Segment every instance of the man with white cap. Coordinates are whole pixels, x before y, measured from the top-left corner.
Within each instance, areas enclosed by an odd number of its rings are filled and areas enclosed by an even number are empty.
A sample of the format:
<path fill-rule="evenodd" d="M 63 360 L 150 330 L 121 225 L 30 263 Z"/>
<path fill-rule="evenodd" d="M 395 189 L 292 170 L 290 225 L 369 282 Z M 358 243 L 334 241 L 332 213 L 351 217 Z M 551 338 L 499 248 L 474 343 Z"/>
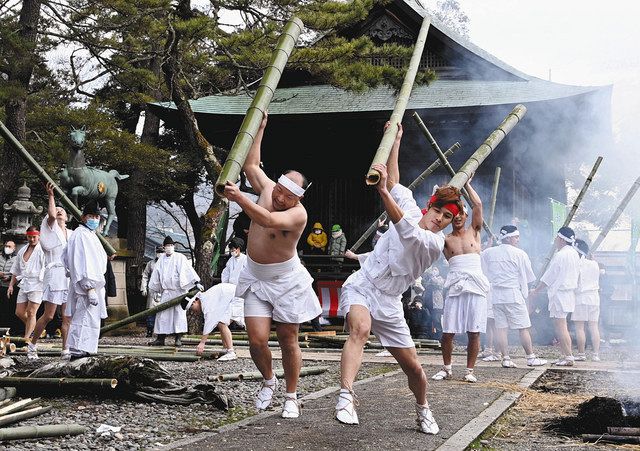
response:
<path fill-rule="evenodd" d="M 357 400 L 353 391 L 353 384 L 362 362 L 363 348 L 371 333 L 375 334 L 382 344 L 397 361 L 407 377 L 409 387 L 415 397 L 417 420 L 420 431 L 427 434 L 438 434 L 439 428 L 427 402 L 427 378 L 418 359 L 413 340 L 403 312 L 402 295 L 440 256 L 444 247 L 444 235 L 440 232 L 449 224 L 462 208 L 459 189 L 447 186 L 437 189 L 423 211 L 418 207 L 411 191 L 399 183 L 398 153 L 403 132 L 401 124 L 397 124 L 396 136 L 386 165 L 375 164 L 371 167 L 380 173 L 380 180 L 376 187 L 390 220 L 388 231 L 382 235 L 370 253 L 357 255 L 350 251 L 346 252 L 345 257 L 359 260 L 361 268 L 349 277 L 342 286 L 340 300 L 340 310 L 345 312 L 349 335 L 343 348 L 341 360 L 341 388 L 335 410 L 336 420 L 346 424 L 360 424 L 356 410 Z"/>
<path fill-rule="evenodd" d="M 237 356 L 233 348 L 232 336 L 229 326 L 233 321 L 244 327 L 243 304 L 243 299 L 235 296 L 236 289 L 236 285 L 224 282 L 218 284 L 203 292 L 198 293 L 191 299 L 187 302 L 186 310 L 190 309 L 196 313 L 202 313 L 204 317 L 203 335 L 200 342 L 197 347 L 196 354 L 201 356 L 204 351 L 208 336 L 217 327 L 221 336 L 224 354 L 219 357 L 217 361 L 227 361 L 236 360 Z"/>
<path fill-rule="evenodd" d="M 557 250 L 550 262 L 537 287 L 530 291 L 529 297 L 530 303 L 542 289 L 546 289 L 549 301 L 548 308 L 554 324 L 555 333 L 564 357 L 553 363 L 558 366 L 574 366 L 574 359 L 571 349 L 571 339 L 567 325 L 567 316 L 575 310 L 575 291 L 578 286 L 580 267 L 579 255 L 573 246 L 575 242 L 575 233 L 571 228 L 564 226 L 559 229 L 555 239 L 554 244 Z"/>
<path fill-rule="evenodd" d="M 148 285 L 149 289 L 161 294 L 159 303 L 163 303 L 186 293 L 192 288 L 196 287 L 203 290 L 199 277 L 185 256 L 175 252 L 175 241 L 168 235 L 163 242 L 164 254 L 158 258 Z M 186 311 L 179 305 L 172 307 L 156 313 L 154 328 L 156 339 L 148 344 L 152 346 L 164 346 L 166 335 L 174 335 L 175 339 L 174 345 L 179 348 L 182 344 L 181 337 L 188 329 Z"/>
<path fill-rule="evenodd" d="M 500 245 L 483 250 L 481 256 L 486 275 L 490 282 L 497 348 L 502 355 L 502 366 L 506 368 L 512 368 L 516 367 L 515 363 L 510 359 L 508 347 L 508 329 L 519 330 L 520 341 L 525 351 L 528 366 L 540 366 L 546 364 L 546 360 L 537 358 L 533 351 L 531 336 L 529 330 L 531 326 L 526 300 L 529 292 L 528 284 L 536 280 L 532 269 L 530 260 L 526 252 L 518 247 L 520 234 L 516 226 L 512 225 L 505 225 L 500 230 L 499 237 Z"/>
<path fill-rule="evenodd" d="M 245 319 L 250 345 L 251 357 L 264 379 L 256 401 L 256 408 L 262 411 L 271 405 L 274 392 L 277 388 L 277 381 L 272 368 L 272 357 L 268 342 L 272 321 L 276 326 L 276 331 L 282 352 L 282 362 L 286 383 L 285 400 L 281 414 L 283 418 L 297 418 L 300 414 L 296 391 L 302 359 L 298 341 L 299 324 L 317 317 L 321 312 L 321 307 L 312 285 L 313 279 L 301 263 L 297 254 L 297 244 L 307 224 L 307 213 L 301 201 L 309 184 L 303 175 L 296 171 L 285 171 L 275 183 L 265 174 L 260 165 L 261 143 L 267 121 L 266 112 L 242 168 L 254 191 L 260 195 L 257 203 L 244 196 L 237 185 L 228 182 L 225 188 L 225 196 L 239 205 L 251 220 L 247 246 L 247 263 L 238 280 L 236 295 L 245 299 Z"/>
<path fill-rule="evenodd" d="M 598 325 L 600 309 L 599 285 L 600 269 L 598 263 L 589 257 L 589 245 L 583 240 L 577 238 L 575 248 L 580 256 L 580 272 L 576 294 L 576 303 L 575 308 L 571 316 L 575 328 L 578 353 L 575 357 L 575 361 L 582 361 L 586 360 L 585 346 L 586 348 L 585 322 L 587 324 L 593 348 L 592 361 L 599 361 L 600 333 Z"/>
<path fill-rule="evenodd" d="M 70 353 L 70 358 L 77 358 L 97 353 L 100 331 L 101 319 L 107 318 L 105 284 L 105 274 L 107 270 L 107 255 L 96 233 L 98 227 L 100 223 L 100 213 L 98 204 L 94 201 L 86 204 L 82 212 L 82 222 L 69 237 L 62 259 L 69 274 L 70 280 L 69 289 L 64 314 L 71 318 L 67 341 Z"/>
<path fill-rule="evenodd" d="M 448 291 L 443 313 L 442 354 L 444 366 L 431 378 L 435 380 L 452 379 L 452 356 L 454 335 L 458 333 L 466 333 L 468 338 L 466 373 L 463 380 L 473 383 L 478 380 L 473 373 L 475 364 L 480 348 L 480 333 L 486 332 L 487 314 L 487 296 L 490 287 L 489 282 L 482 271 L 480 255 L 481 247 L 480 237 L 483 221 L 481 199 L 468 181 L 465 186 L 473 205 L 471 227 L 465 226 L 468 215 L 466 209 L 460 212 L 452 222 L 453 231 L 446 236 L 444 254 L 449 263 L 449 267 L 445 287 Z"/>

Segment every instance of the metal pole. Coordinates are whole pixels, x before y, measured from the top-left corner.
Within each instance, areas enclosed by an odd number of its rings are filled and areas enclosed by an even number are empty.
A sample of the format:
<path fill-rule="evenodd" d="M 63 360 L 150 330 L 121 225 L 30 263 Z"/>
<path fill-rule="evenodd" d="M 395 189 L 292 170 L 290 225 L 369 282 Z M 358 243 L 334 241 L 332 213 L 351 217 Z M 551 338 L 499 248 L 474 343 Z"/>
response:
<path fill-rule="evenodd" d="M 43 183 L 51 183 L 55 192 L 59 197 L 61 202 L 70 213 L 75 217 L 78 222 L 82 222 L 82 213 L 77 207 L 66 195 L 61 189 L 38 163 L 27 151 L 17 139 L 6 127 L 1 121 L 0 124 L 0 134 L 5 140 L 23 159 L 27 165 Z M 107 253 L 111 255 L 117 252 L 106 239 L 101 235 L 97 233 L 96 234 Z"/>

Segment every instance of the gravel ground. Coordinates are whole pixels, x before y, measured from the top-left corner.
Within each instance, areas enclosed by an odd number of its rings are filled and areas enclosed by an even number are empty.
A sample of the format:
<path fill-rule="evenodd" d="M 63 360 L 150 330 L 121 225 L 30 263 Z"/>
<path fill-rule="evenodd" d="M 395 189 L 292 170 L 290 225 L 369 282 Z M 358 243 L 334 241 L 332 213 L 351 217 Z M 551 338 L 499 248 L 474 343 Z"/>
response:
<path fill-rule="evenodd" d="M 256 413 L 253 404 L 255 395 L 260 385 L 259 381 L 228 381 L 217 382 L 222 392 L 232 399 L 234 407 L 225 413 L 207 405 L 193 404 L 186 406 L 151 403 L 141 403 L 122 400 L 74 396 L 62 397 L 48 397 L 42 404 L 51 404 L 54 408 L 49 413 L 12 425 L 17 426 L 75 423 L 85 426 L 89 429 L 87 433 L 78 436 L 35 440 L 24 440 L 0 444 L 0 449 L 9 449 L 17 451 L 40 449 L 57 450 L 63 449 L 73 450 L 96 449 L 107 451 L 122 450 L 149 449 L 233 422 Z M 207 376 L 223 373 L 233 373 L 257 370 L 251 360 L 242 358 L 232 362 L 218 362 L 214 360 L 204 360 L 196 362 L 159 362 L 161 366 L 168 370 L 178 382 L 188 385 L 207 382 Z M 304 366 L 330 366 L 329 371 L 319 375 L 300 377 L 298 393 L 302 396 L 339 383 L 339 362 L 305 362 Z M 360 379 L 398 369 L 396 364 L 364 364 L 359 374 Z M 101 344 L 145 344 L 148 340 L 141 337 L 117 337 L 101 339 Z M 94 431 L 101 424 L 123 427 L 120 432 L 102 436 Z M 37 364 L 42 365 L 56 359 L 43 357 Z M 274 369 L 281 369 L 281 360 L 274 360 Z M 26 357 L 17 357 L 18 364 L 26 364 Z M 281 383 L 278 399 L 282 399 L 283 395 Z M 274 402 L 276 409 L 281 404 Z"/>

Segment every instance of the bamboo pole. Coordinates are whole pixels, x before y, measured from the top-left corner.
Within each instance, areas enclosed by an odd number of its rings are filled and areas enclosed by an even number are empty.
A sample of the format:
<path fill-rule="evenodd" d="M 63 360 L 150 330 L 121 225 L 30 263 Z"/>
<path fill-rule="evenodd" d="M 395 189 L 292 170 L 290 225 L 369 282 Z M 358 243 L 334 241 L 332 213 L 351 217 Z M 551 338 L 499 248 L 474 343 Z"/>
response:
<path fill-rule="evenodd" d="M 267 110 L 276 89 L 282 73 L 298 38 L 304 27 L 303 21 L 294 16 L 285 26 L 271 57 L 271 60 L 264 73 L 261 82 L 249 107 L 227 158 L 216 183 L 215 189 L 219 195 L 223 195 L 225 185 L 227 181 L 234 183 L 238 180 L 239 175 L 263 119 L 264 114 Z"/>
<path fill-rule="evenodd" d="M 208 377 L 208 380 L 213 381 L 224 381 L 247 380 L 258 380 L 264 377 L 260 372 L 256 371 L 257 372 L 231 373 L 226 373 Z M 329 370 L 329 366 L 319 366 L 317 367 L 304 367 L 300 369 L 299 377 L 303 377 L 304 376 L 321 374 Z M 284 370 L 281 369 L 272 371 L 276 377 L 283 378 L 284 376 Z"/>
<path fill-rule="evenodd" d="M 607 432 L 612 435 L 631 436 L 640 436 L 640 427 L 607 427 Z"/>
<path fill-rule="evenodd" d="M 75 424 L 58 424 L 54 425 L 34 426 L 27 426 L 11 428 L 0 428 L 0 441 L 4 441 L 22 439 L 27 439 L 47 437 L 52 437 L 70 435 L 78 435 L 86 432 L 86 427 Z"/>
<path fill-rule="evenodd" d="M 5 377 L 0 379 L 0 386 L 24 388 L 45 388 L 66 387 L 94 389 L 101 388 L 115 389 L 118 383 L 117 379 L 107 378 L 71 378 L 67 377 L 57 378 L 19 377 Z"/>
<path fill-rule="evenodd" d="M 39 402 L 41 398 L 36 398 L 34 399 L 30 398 L 26 398 L 15 402 L 0 409 L 0 416 L 10 414 L 19 411 L 23 410 L 28 407 Z M 0 378 L 3 379 L 5 378 Z"/>
<path fill-rule="evenodd" d="M 52 406 L 39 406 L 26 410 L 2 416 L 0 416 L 0 426 L 3 426 L 41 415 L 48 412 L 52 409 Z"/>
<path fill-rule="evenodd" d="M 495 212 L 496 203 L 499 184 L 501 172 L 501 167 L 496 167 L 495 171 L 493 187 L 492 188 L 492 194 L 490 204 L 488 223 L 489 229 L 493 230 L 493 223 Z"/>
<path fill-rule="evenodd" d="M 592 181 L 604 157 L 598 156 L 590 173 L 586 179 L 581 189 L 563 223 L 563 227 L 569 226 L 580 204 Z M 555 245 L 552 245 L 551 249 L 546 258 L 538 277 L 538 281 L 545 273 L 549 265 L 555 251 Z"/>
<path fill-rule="evenodd" d="M 605 434 L 582 434 L 582 438 L 584 442 L 610 443 L 627 444 L 640 444 L 640 437 L 638 436 L 611 435 Z"/>
<path fill-rule="evenodd" d="M 104 326 L 100 330 L 101 336 L 108 332 L 119 328 L 143 318 L 161 311 L 165 310 L 181 303 L 186 297 L 190 297 L 195 295 L 200 291 L 196 289 L 193 289 L 187 293 L 160 304 L 151 308 L 130 316 L 123 319 Z"/>
<path fill-rule="evenodd" d="M 406 108 L 416 77 L 426 41 L 430 24 L 430 19 L 426 16 L 423 20 L 414 48 L 411 59 L 396 101 L 394 109 L 389 120 L 391 124 L 384 132 L 382 139 L 371 164 L 371 166 L 377 163 L 386 164 L 397 133 L 397 124 L 402 122 Z M 380 174 L 376 171 L 370 168 L 366 178 L 367 185 L 375 185 L 379 182 Z"/>
<path fill-rule="evenodd" d="M 61 202 L 65 207 L 75 218 L 78 222 L 82 222 L 82 213 L 78 208 L 66 195 L 62 190 L 27 151 L 17 139 L 6 127 L 1 121 L 0 123 L 0 134 L 5 140 L 22 158 L 27 165 L 43 183 L 51 183 L 55 192 L 59 197 Z M 117 252 L 106 239 L 101 234 L 95 233 L 108 255 L 112 255 Z"/>
<path fill-rule="evenodd" d="M 455 177 L 456 173 L 448 161 L 446 157 L 420 117 L 417 112 L 414 112 L 413 117 L 416 122 L 431 144 L 432 148 L 451 177 Z M 474 206 L 467 191 L 464 187 L 461 187 L 461 193 L 471 208 Z M 485 232 L 495 240 L 496 238 L 491 229 L 483 218 L 483 227 Z"/>
<path fill-rule="evenodd" d="M 629 202 L 634 196 L 640 186 L 640 177 L 638 177 L 621 202 L 607 224 L 602 230 L 594 243 L 591 247 L 590 251 L 591 253 L 595 252 L 602 242 L 610 230 L 615 224 L 619 217 L 623 212 Z"/>
<path fill-rule="evenodd" d="M 513 109 L 505 118 L 501 123 L 478 148 L 462 166 L 448 184 L 460 189 L 464 186 L 480 165 L 501 142 L 507 135 L 522 119 L 526 113 L 527 109 L 524 105 L 518 104 Z"/>
<path fill-rule="evenodd" d="M 352 252 L 356 252 L 359 248 L 369 237 L 376 229 L 378 226 L 379 221 L 386 220 L 386 212 L 383 212 L 369 227 L 350 249 Z M 440 160 L 436 160 L 419 175 L 407 188 L 412 191 L 422 183 L 425 181 L 428 176 L 441 166 Z M 460 144 L 456 141 L 445 153 L 446 156 L 451 155 L 460 149 Z"/>

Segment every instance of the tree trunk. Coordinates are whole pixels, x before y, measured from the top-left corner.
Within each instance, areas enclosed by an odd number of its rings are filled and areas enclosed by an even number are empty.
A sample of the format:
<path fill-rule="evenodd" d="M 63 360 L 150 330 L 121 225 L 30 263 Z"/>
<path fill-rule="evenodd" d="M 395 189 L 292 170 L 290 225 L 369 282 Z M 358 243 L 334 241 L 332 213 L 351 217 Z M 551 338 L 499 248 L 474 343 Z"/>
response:
<path fill-rule="evenodd" d="M 11 59 L 14 63 L 8 77 L 8 84 L 15 86 L 20 94 L 9 99 L 5 104 L 6 126 L 20 142 L 25 143 L 26 129 L 27 94 L 37 57 L 35 50 L 37 42 L 41 3 L 39 0 L 23 0 L 20 14 L 18 35 L 20 39 L 20 47 Z M 4 143 L 0 169 L 0 205 L 9 200 L 7 195 L 16 189 L 19 183 L 18 175 L 22 167 L 22 162 L 19 156 L 8 143 Z"/>

